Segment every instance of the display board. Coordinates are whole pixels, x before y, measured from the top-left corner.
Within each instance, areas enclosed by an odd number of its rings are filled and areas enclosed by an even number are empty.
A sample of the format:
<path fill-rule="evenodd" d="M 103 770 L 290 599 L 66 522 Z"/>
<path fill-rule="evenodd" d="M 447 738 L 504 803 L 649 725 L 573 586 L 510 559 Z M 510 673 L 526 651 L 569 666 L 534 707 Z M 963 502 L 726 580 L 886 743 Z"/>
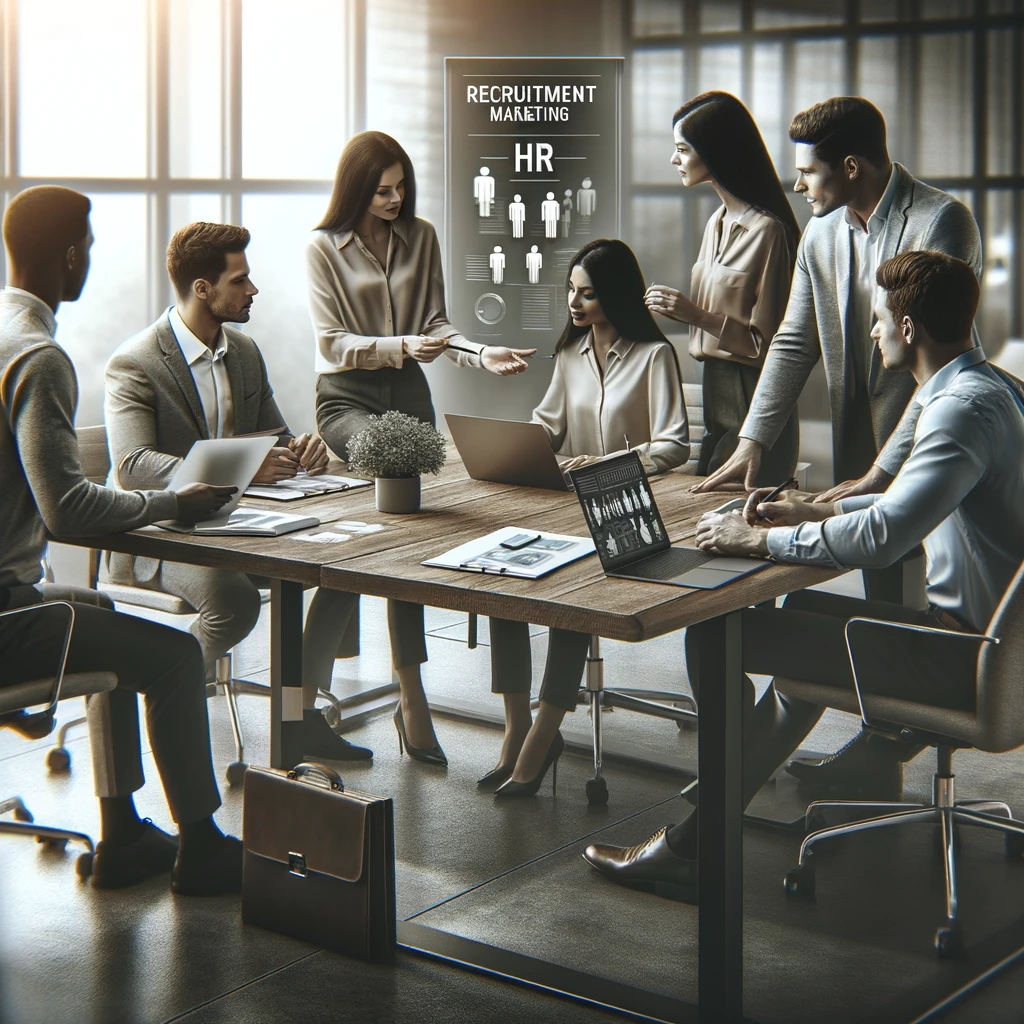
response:
<path fill-rule="evenodd" d="M 623 59 L 616 57 L 446 57 L 446 196 L 445 266 L 450 318 L 470 338 L 481 343 L 540 348 L 541 353 L 550 353 L 566 322 L 565 278 L 572 255 L 591 238 L 621 236 L 621 82 Z"/>

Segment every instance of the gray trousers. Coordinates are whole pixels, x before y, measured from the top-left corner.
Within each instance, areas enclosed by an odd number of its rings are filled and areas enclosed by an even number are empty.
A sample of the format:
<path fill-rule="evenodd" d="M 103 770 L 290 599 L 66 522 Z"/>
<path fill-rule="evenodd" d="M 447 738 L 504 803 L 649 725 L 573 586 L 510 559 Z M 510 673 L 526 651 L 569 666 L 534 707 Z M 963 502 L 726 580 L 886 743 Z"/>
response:
<path fill-rule="evenodd" d="M 115 690 L 87 698 L 87 709 L 97 797 L 127 796 L 144 786 L 142 766 L 137 694 L 143 694 L 149 741 L 172 817 L 181 825 L 211 816 L 221 803 L 212 765 L 203 660 L 199 646 L 190 634 L 134 616 L 115 612 L 109 599 L 95 591 L 53 584 L 13 588 L 10 607 L 35 604 L 45 600 L 66 600 L 74 604 L 75 620 L 67 660 L 67 672 L 113 672 L 119 681 Z M 15 616 L 0 624 L 0 660 L 4 665 L 4 680 L 13 683 L 54 674 L 67 619 L 63 609 L 40 609 L 38 615 Z"/>
<path fill-rule="evenodd" d="M 544 675 L 539 695 L 541 700 L 570 712 L 575 711 L 579 688 L 589 651 L 590 635 L 551 627 L 549 631 L 549 643 Z M 495 694 L 530 693 L 532 678 L 532 656 L 528 623 L 491 617 L 490 621 L 491 689 Z"/>
<path fill-rule="evenodd" d="M 331 450 L 341 458 L 347 460 L 349 440 L 367 425 L 370 416 L 393 410 L 402 412 L 435 426 L 436 420 L 428 382 L 419 363 L 407 358 L 401 368 L 388 367 L 375 370 L 355 370 L 319 375 L 316 388 L 316 415 L 318 431 Z M 427 662 L 422 605 L 388 599 L 388 619 L 394 668 L 398 669 Z"/>

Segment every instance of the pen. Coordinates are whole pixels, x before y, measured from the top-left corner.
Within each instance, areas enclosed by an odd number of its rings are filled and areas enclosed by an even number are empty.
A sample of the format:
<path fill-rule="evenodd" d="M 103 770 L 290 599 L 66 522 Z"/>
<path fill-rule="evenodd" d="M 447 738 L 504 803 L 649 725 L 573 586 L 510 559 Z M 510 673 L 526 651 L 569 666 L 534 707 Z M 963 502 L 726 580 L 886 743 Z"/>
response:
<path fill-rule="evenodd" d="M 774 501 L 783 491 L 790 487 L 795 487 L 799 485 L 799 481 L 792 477 L 775 488 L 759 501 L 759 505 Z M 768 518 L 764 516 L 759 514 L 760 518 Z"/>

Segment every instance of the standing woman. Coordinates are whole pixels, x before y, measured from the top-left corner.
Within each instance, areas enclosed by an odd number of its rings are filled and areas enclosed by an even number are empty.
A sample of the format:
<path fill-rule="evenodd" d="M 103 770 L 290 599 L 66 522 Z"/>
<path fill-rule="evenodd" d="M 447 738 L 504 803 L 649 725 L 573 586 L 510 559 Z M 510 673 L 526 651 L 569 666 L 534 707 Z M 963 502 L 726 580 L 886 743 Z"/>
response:
<path fill-rule="evenodd" d="M 671 159 L 685 188 L 709 182 L 723 203 L 706 225 L 698 258 L 692 269 L 690 297 L 665 285 L 652 285 L 647 294 L 647 306 L 662 315 L 690 325 L 690 356 L 703 363 L 703 409 L 705 428 L 697 470 L 700 476 L 715 472 L 733 452 L 771 342 L 786 311 L 800 230 L 756 125 L 746 107 L 730 93 L 713 91 L 701 94 L 682 106 L 673 117 L 674 152 Z M 777 484 L 791 475 L 796 464 L 799 445 L 799 422 L 794 412 L 762 462 L 757 485 Z"/>
<path fill-rule="evenodd" d="M 684 464 L 689 456 L 689 433 L 676 354 L 644 304 L 644 281 L 634 254 L 622 240 L 598 239 L 587 244 L 573 257 L 567 282 L 569 318 L 558 342 L 552 384 L 531 418 L 544 426 L 564 471 L 630 448 L 636 452 L 649 475 Z M 502 797 L 535 795 L 550 765 L 555 764 L 564 747 L 559 728 L 565 714 L 574 710 L 590 641 L 589 634 L 552 628 L 536 721 L 530 712 L 531 650 L 527 624 L 491 618 L 492 691 L 504 696 L 506 727 L 500 762 L 478 784 L 505 783 L 495 793 Z"/>
<path fill-rule="evenodd" d="M 439 244 L 431 223 L 415 216 L 416 187 L 413 167 L 404 149 L 387 134 L 368 130 L 351 138 L 341 156 L 328 209 L 307 249 L 310 311 L 317 338 L 316 414 L 320 435 L 337 455 L 347 459 L 349 440 L 365 426 L 370 416 L 394 409 L 434 424 L 435 415 L 428 383 L 421 367 L 444 353 L 461 366 L 482 367 L 502 376 L 527 369 L 526 356 L 535 351 L 478 345 L 461 336 L 447 319 Z M 422 605 L 389 599 L 388 615 L 393 661 L 400 680 L 401 699 L 395 710 L 395 724 L 404 747 L 415 760 L 448 764 L 435 735 L 420 675 L 420 665 L 427 660 Z"/>

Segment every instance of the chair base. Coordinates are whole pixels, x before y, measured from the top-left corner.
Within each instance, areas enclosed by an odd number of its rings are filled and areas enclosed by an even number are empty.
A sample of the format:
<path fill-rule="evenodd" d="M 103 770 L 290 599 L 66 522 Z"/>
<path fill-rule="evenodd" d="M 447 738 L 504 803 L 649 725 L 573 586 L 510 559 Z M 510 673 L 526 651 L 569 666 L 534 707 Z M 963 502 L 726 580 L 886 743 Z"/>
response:
<path fill-rule="evenodd" d="M 939 956 L 958 956 L 964 951 L 964 937 L 958 919 L 957 865 L 957 825 L 971 825 L 1003 833 L 1007 857 L 1024 858 L 1024 822 L 1013 819 L 1008 805 L 1001 801 L 975 799 L 955 801 L 953 775 L 949 768 L 949 749 L 939 748 L 939 769 L 933 777 L 933 798 L 930 804 L 854 801 L 817 801 L 808 806 L 805 820 L 809 828 L 829 810 L 875 811 L 873 816 L 810 831 L 801 845 L 798 864 L 787 873 L 784 882 L 786 894 L 794 897 L 813 898 L 816 886 L 814 869 L 810 861 L 814 846 L 826 839 L 868 830 L 906 824 L 938 824 L 941 828 L 946 897 L 945 921 L 936 929 L 934 944 Z"/>
<path fill-rule="evenodd" d="M 0 815 L 12 812 L 15 821 L 0 821 L 0 834 L 18 835 L 35 838 L 38 843 L 51 850 L 63 850 L 69 842 L 79 842 L 86 846 L 86 851 L 78 856 L 76 863 L 76 872 L 83 881 L 91 876 L 95 848 L 90 835 L 81 832 L 36 824 L 31 813 L 20 798 L 12 797 L 0 801 Z"/>

